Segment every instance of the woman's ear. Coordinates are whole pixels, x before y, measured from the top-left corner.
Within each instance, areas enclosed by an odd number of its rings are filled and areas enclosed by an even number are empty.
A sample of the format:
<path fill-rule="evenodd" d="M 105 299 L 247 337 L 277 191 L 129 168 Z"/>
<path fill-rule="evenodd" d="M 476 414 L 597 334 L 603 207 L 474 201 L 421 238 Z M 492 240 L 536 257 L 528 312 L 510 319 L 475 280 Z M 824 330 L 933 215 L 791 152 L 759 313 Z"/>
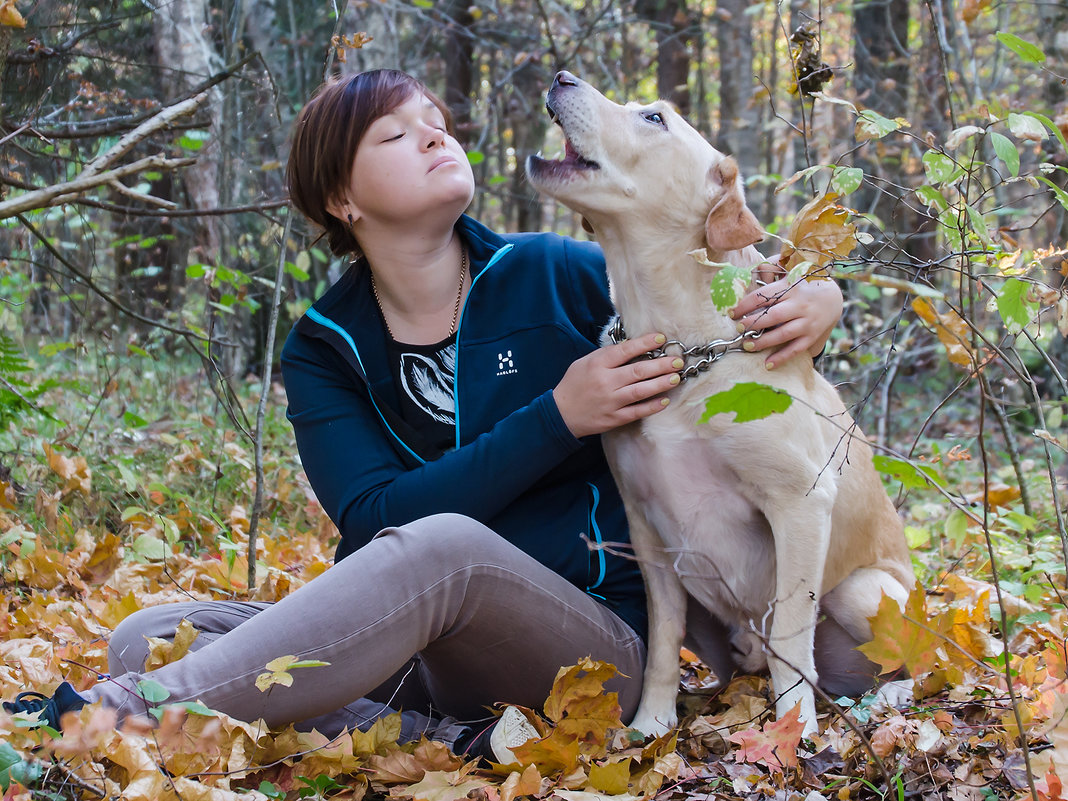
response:
<path fill-rule="evenodd" d="M 327 202 L 325 207 L 327 212 L 339 220 L 351 230 L 354 224 L 360 217 L 359 211 L 355 207 L 348 199 L 332 199 Z"/>

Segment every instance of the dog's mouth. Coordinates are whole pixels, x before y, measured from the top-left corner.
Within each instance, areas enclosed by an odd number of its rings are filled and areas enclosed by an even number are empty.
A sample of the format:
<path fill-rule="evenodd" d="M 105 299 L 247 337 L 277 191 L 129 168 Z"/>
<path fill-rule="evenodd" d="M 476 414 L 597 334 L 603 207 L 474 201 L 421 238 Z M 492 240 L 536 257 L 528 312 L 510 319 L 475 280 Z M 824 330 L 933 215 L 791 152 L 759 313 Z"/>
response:
<path fill-rule="evenodd" d="M 568 135 L 567 130 L 551 102 L 546 102 L 546 109 L 551 121 L 560 127 L 564 134 L 564 152 L 561 158 L 551 160 L 536 156 L 530 156 L 529 163 L 531 170 L 537 173 L 539 177 L 566 177 L 575 173 L 600 169 L 600 165 L 595 161 L 584 156 L 575 146 Z"/>

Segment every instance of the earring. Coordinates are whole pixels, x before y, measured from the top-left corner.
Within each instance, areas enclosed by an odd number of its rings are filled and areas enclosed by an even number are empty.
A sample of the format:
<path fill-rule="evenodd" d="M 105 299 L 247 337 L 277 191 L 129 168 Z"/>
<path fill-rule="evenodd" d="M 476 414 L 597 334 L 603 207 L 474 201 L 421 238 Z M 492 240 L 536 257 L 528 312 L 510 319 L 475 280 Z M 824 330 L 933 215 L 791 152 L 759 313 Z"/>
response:
<path fill-rule="evenodd" d="M 351 213 L 347 215 L 347 216 L 350 233 L 351 234 L 353 233 L 354 219 Z"/>

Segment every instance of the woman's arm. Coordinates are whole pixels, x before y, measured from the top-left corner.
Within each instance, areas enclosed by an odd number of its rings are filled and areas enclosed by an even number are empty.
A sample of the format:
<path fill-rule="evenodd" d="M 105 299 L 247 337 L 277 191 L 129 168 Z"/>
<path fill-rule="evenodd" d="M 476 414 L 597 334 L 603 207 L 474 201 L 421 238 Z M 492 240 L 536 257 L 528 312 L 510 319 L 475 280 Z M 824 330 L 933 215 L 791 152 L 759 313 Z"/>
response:
<path fill-rule="evenodd" d="M 466 445 L 413 468 L 397 451 L 397 446 L 383 426 L 367 392 L 354 384 L 343 363 L 305 343 L 284 350 L 283 367 L 289 402 L 288 416 L 293 425 L 301 460 L 316 495 L 341 532 L 346 553 L 363 545 L 382 529 L 440 512 L 458 512 L 487 523 L 552 469 L 584 446 L 578 438 L 658 411 L 664 405 L 648 398 L 670 389 L 675 371 L 670 357 L 627 364 L 633 357 L 653 347 L 652 336 L 593 352 L 575 361 L 555 389 L 547 390 Z M 614 386 L 614 391 L 599 394 L 597 387 Z"/>

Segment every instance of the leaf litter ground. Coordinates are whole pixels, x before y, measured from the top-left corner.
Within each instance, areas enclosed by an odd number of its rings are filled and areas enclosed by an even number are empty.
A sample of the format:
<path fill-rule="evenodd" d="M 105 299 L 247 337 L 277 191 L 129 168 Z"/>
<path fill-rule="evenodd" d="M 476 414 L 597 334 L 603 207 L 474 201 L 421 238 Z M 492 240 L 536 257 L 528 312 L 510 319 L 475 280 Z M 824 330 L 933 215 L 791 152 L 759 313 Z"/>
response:
<path fill-rule="evenodd" d="M 231 719 L 197 704 L 167 706 L 163 688 L 145 688 L 158 705 L 156 721 L 132 720 L 116 731 L 114 713 L 94 706 L 68 716 L 62 733 L 30 728 L 18 717 L 0 713 L 0 781 L 7 799 L 101 799 L 209 801 L 312 798 L 507 801 L 522 797 L 588 801 L 600 799 L 820 799 L 911 798 L 962 801 L 1032 797 L 1028 772 L 1039 801 L 1062 799 L 1060 776 L 1068 776 L 1068 659 L 1060 575 L 1036 589 L 1034 570 L 1018 595 L 1003 591 L 999 607 L 982 555 L 982 531 L 958 523 L 946 526 L 958 554 L 949 571 L 941 544 L 919 554 L 925 588 L 914 591 L 904 612 L 886 603 L 873 620 L 873 638 L 863 651 L 887 670 L 906 669 L 917 678 L 917 701 L 902 710 L 881 705 L 875 697 L 823 700 L 820 734 L 802 742 L 796 714 L 774 721 L 768 683 L 761 677 L 739 676 L 722 687 L 693 653 L 680 654 L 683 723 L 675 733 L 648 743 L 624 727 L 616 697 L 602 690 L 614 667 L 588 660 L 562 668 L 543 710 L 525 710 L 543 737 L 517 749 L 518 765 L 490 766 L 458 758 L 442 744 L 428 741 L 397 745 L 401 722 L 394 716 L 336 738 Z M 26 688 L 50 692 L 64 678 L 83 690 L 106 670 L 107 637 L 120 620 L 140 608 L 172 601 L 221 598 L 277 600 L 329 568 L 333 529 L 298 471 L 277 466 L 271 472 L 267 521 L 257 547 L 260 583 L 252 594 L 246 584 L 249 515 L 241 505 L 199 514 L 190 499 L 163 491 L 181 477 L 220 471 L 217 457 L 194 444 L 172 442 L 171 454 L 140 490 L 145 502 L 88 528 L 75 525 L 80 511 L 120 504 L 107 490 L 94 490 L 91 466 L 75 450 L 47 442 L 41 453 L 42 484 L 35 498 L 19 497 L 10 481 L 0 481 L 0 516 L 5 604 L 0 693 L 7 700 Z M 162 665 L 186 653 L 197 633 L 186 625 L 171 640 L 152 641 L 151 667 Z M 316 666 L 279 655 L 260 676 L 264 691 Z M 250 455 L 231 440 L 223 448 L 240 475 L 234 496 L 250 495 Z M 986 500 L 1011 522 L 1013 494 L 991 488 Z M 1007 671 L 1001 615 L 1009 624 Z M 1025 549 L 1034 565 L 1034 542 Z"/>

